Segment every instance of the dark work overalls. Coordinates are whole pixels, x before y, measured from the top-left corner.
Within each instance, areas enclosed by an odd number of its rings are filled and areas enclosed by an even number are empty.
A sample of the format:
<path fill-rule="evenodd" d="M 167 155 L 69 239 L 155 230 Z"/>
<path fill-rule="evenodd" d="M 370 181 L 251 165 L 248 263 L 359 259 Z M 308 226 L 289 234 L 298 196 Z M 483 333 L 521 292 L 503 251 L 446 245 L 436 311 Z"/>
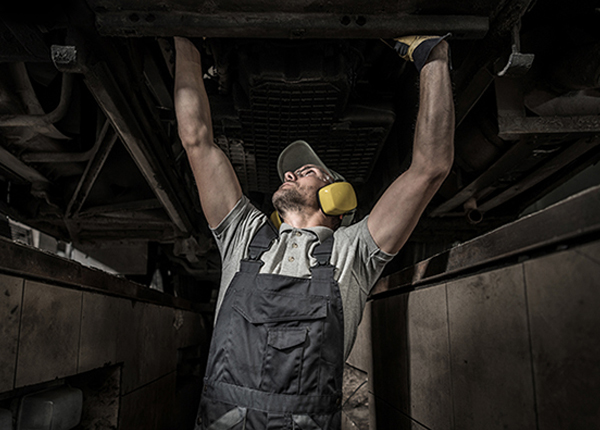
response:
<path fill-rule="evenodd" d="M 277 234 L 268 221 L 256 234 L 249 247 L 249 258 L 243 260 L 226 293 L 218 316 L 211 344 L 203 394 L 196 429 L 209 430 L 241 429 L 248 430 L 336 430 L 340 429 L 343 364 L 343 314 L 341 297 L 337 283 L 334 279 L 334 267 L 329 263 L 334 237 L 329 238 L 315 248 L 313 255 L 318 261 L 317 266 L 311 268 L 311 279 L 259 273 L 261 256 L 271 245 Z"/>

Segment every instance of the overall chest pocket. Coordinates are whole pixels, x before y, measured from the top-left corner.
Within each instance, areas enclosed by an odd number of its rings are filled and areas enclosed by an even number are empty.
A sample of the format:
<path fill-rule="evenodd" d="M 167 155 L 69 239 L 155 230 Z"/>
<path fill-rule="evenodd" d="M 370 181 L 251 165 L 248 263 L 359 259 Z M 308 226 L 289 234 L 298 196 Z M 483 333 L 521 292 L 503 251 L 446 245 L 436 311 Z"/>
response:
<path fill-rule="evenodd" d="M 324 324 L 328 311 L 328 301 L 326 297 L 316 296 L 298 296 L 264 291 L 258 293 L 240 296 L 233 305 L 233 309 L 241 315 L 250 326 L 256 338 L 250 340 L 253 344 L 249 360 L 257 360 L 256 366 L 261 368 L 260 381 L 257 388 L 264 391 L 285 394 L 302 394 L 311 390 L 307 383 L 316 388 L 316 380 L 310 375 L 316 375 L 320 354 Z"/>

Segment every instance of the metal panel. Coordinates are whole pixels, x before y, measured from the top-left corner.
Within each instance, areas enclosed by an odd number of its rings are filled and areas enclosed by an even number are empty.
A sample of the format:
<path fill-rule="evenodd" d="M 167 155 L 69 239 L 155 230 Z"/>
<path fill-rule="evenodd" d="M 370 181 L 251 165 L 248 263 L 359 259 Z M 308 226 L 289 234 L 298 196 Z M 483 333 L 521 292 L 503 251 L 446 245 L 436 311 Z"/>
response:
<path fill-rule="evenodd" d="M 597 402 L 600 397 L 600 316 L 600 295 L 598 291 L 598 280 L 600 276 L 600 241 L 524 263 L 531 329 L 533 363 L 539 430 L 585 428 L 596 428 L 600 420 L 600 409 Z"/>
<path fill-rule="evenodd" d="M 119 314 L 121 307 L 119 301 L 124 299 L 84 292 L 82 304 L 82 316 L 78 368 L 79 373 L 117 362 L 117 333 L 124 328 L 120 323 Z"/>
<path fill-rule="evenodd" d="M 0 302 L 0 335 L 0 368 L 0 392 L 12 390 L 14 385 L 15 368 L 17 353 L 19 330 L 19 325 L 22 307 L 23 279 L 4 275 L 0 275 L 0 296 L 2 299 Z"/>
<path fill-rule="evenodd" d="M 168 413 L 174 410 L 174 394 L 176 391 L 176 374 L 172 373 L 122 397 L 119 420 L 119 429 L 132 429 L 159 430 L 170 428 L 170 423 L 171 425 L 175 418 Z"/>
<path fill-rule="evenodd" d="M 370 425 L 370 428 L 378 430 L 431 430 L 415 421 L 398 410 L 384 400 L 374 396 L 371 394 L 369 397 L 369 403 L 375 412 L 376 420 L 376 426 Z"/>
<path fill-rule="evenodd" d="M 77 367 L 81 312 L 82 292 L 35 282 L 26 281 L 24 286 L 23 305 L 15 386 L 20 387 L 77 374 Z"/>
<path fill-rule="evenodd" d="M 370 377 L 372 381 L 372 392 L 380 399 L 394 408 L 401 411 L 407 411 L 410 405 L 409 374 L 409 365 L 407 345 L 408 330 L 407 325 L 407 310 L 408 294 L 391 297 L 385 300 L 375 300 L 372 305 L 372 337 L 373 351 L 377 351 L 377 359 L 373 359 L 373 371 Z M 382 421 L 378 418 L 378 424 Z"/>
<path fill-rule="evenodd" d="M 449 429 L 453 427 L 449 346 L 448 316 L 445 284 L 434 287 L 409 293 L 408 302 L 408 337 L 410 404 L 409 410 L 405 411 L 408 415 L 428 428 L 437 429 Z M 380 326 L 380 330 L 388 329 Z"/>
<path fill-rule="evenodd" d="M 128 327 L 127 331 L 119 331 L 117 339 L 117 359 L 124 362 L 122 378 L 122 392 L 127 393 L 134 391 L 140 387 L 165 375 L 176 370 L 177 354 L 176 339 L 173 332 L 174 310 L 170 308 L 143 303 L 123 302 L 121 310 L 120 323 L 121 327 Z"/>
<path fill-rule="evenodd" d="M 452 371 L 452 394 L 454 405 L 454 425 L 456 429 L 467 430 L 483 429 L 490 430 L 512 428 L 535 428 L 534 398 L 523 274 L 521 265 L 517 265 L 447 283 L 450 340 Z"/>
<path fill-rule="evenodd" d="M 141 378 L 140 364 L 143 359 L 142 355 L 143 353 L 142 344 L 143 346 L 144 319 L 145 311 L 149 304 L 132 301 L 122 301 L 119 306 L 121 306 L 119 319 L 121 327 L 127 327 L 127 330 L 119 330 L 117 337 L 117 361 L 123 362 L 123 366 L 121 380 L 121 393 L 124 395 L 134 391 L 142 385 L 140 382 Z"/>

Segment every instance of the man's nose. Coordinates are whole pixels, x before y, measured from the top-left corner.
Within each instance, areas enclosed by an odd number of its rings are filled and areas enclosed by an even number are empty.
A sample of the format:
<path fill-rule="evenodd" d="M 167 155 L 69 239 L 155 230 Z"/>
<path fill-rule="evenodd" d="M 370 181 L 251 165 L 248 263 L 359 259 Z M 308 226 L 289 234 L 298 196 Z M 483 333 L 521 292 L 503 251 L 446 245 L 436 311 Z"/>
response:
<path fill-rule="evenodd" d="M 284 178 L 286 182 L 289 182 L 297 180 L 297 176 L 291 171 L 287 171 L 284 175 Z"/>

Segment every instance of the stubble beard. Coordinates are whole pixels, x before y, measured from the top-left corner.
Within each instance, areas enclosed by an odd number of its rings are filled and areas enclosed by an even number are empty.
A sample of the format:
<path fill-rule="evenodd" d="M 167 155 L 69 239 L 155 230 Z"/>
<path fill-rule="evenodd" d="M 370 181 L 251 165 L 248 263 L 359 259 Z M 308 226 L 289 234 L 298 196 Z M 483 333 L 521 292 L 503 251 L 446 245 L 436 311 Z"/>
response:
<path fill-rule="evenodd" d="M 307 197 L 300 192 L 297 187 L 288 187 L 277 190 L 272 197 L 272 204 L 282 217 L 285 217 L 285 214 L 291 212 L 303 212 L 304 210 L 309 204 Z"/>

